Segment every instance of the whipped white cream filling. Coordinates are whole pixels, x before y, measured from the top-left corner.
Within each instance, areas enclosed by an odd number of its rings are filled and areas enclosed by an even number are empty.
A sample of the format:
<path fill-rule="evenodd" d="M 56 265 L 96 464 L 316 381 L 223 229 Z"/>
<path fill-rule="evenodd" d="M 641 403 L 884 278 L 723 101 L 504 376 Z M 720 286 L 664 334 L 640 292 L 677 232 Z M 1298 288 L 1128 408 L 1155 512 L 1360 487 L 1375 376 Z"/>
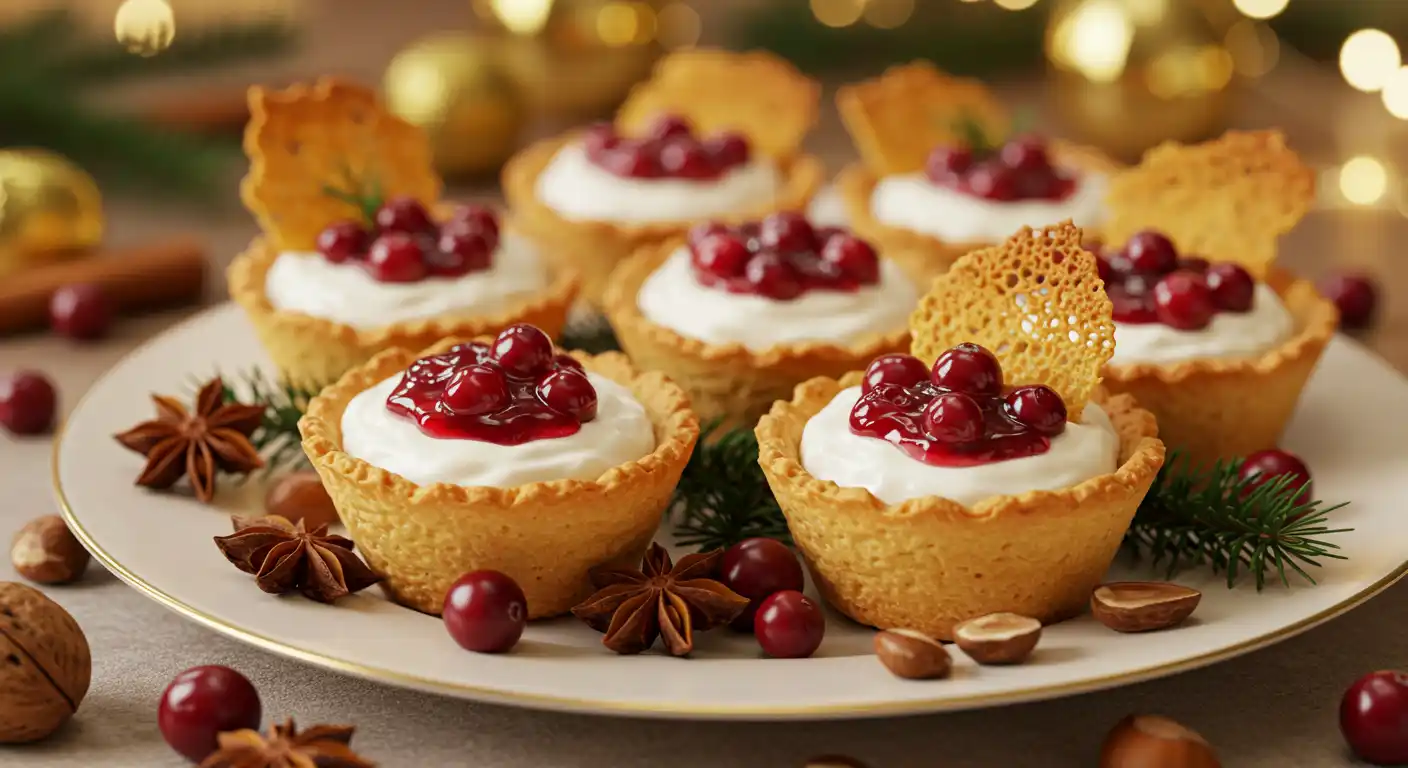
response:
<path fill-rule="evenodd" d="M 879 282 L 853 291 L 810 290 L 793 300 L 779 301 L 753 294 L 739 294 L 701 285 L 694 277 L 688 249 L 682 246 L 644 281 L 636 299 L 644 318 L 689 338 L 715 344 L 735 342 L 757 352 L 777 345 L 811 341 L 846 343 L 867 334 L 883 333 L 902 328 L 918 300 L 918 290 L 898 266 L 882 257 Z"/>
<path fill-rule="evenodd" d="M 333 264 L 314 252 L 284 252 L 278 256 L 266 275 L 265 293 L 274 309 L 294 311 L 359 328 L 368 328 L 443 315 L 463 314 L 487 315 L 505 311 L 544 289 L 549 283 L 549 274 L 534 245 L 524 238 L 505 231 L 490 268 L 458 277 L 430 277 L 414 283 L 389 283 L 376 280 L 359 265 L 350 263 Z"/>
<path fill-rule="evenodd" d="M 626 388 L 600 375 L 587 374 L 598 395 L 598 415 L 570 436 L 538 440 L 510 446 L 468 439 L 443 439 L 426 435 L 411 419 L 387 410 L 386 398 L 402 380 L 399 373 L 356 395 L 349 403 L 340 422 L 344 452 L 420 485 L 436 483 L 507 488 L 538 482 L 567 479 L 592 481 L 616 466 L 639 459 L 656 449 L 653 427 L 645 409 Z"/>
<path fill-rule="evenodd" d="M 593 164 L 582 146 L 574 143 L 562 147 L 538 177 L 536 193 L 539 200 L 565 218 L 575 220 L 630 222 L 686 221 L 745 211 L 775 201 L 782 179 L 777 167 L 765 159 L 758 159 L 729 171 L 717 179 L 705 180 L 675 179 L 636 179 L 619 177 Z"/>
<path fill-rule="evenodd" d="M 1205 328 L 1197 330 L 1181 330 L 1160 323 L 1140 324 L 1115 324 L 1115 348 L 1110 364 L 1151 363 L 1166 363 L 1193 359 L 1251 357 L 1266 352 L 1288 339 L 1294 333 L 1294 320 L 1274 290 L 1262 282 L 1255 287 L 1252 309 L 1244 313 L 1218 312 Z"/>
<path fill-rule="evenodd" d="M 926 464 L 909 457 L 889 441 L 851 433 L 848 416 L 860 395 L 860 386 L 844 389 L 805 425 L 800 446 L 801 463 L 806 471 L 820 480 L 829 480 L 842 487 L 864 488 L 886 504 L 897 504 L 910 499 L 931 496 L 943 497 L 968 506 L 995 496 L 1020 494 L 1028 491 L 1062 489 L 1118 469 L 1119 439 L 1109 418 L 1098 404 L 1087 404 L 1080 424 L 1068 423 L 1064 432 L 1052 439 L 1049 450 L 1043 454 L 970 467 L 943 467 Z"/>
<path fill-rule="evenodd" d="M 884 177 L 877 183 L 871 198 L 872 215 L 881 223 L 926 234 L 949 242 L 1001 242 L 1023 226 L 1042 227 L 1070 218 L 1078 226 L 1089 226 L 1100 222 L 1103 217 L 1107 178 L 1101 174 L 1083 173 L 1078 175 L 1075 190 L 1066 198 L 1059 201 L 1042 200 L 996 201 L 983 199 L 931 183 L 923 172 Z"/>
<path fill-rule="evenodd" d="M 848 227 L 850 223 L 843 196 L 834 184 L 828 184 L 819 190 L 808 207 L 807 217 L 814 226 L 825 226 Z"/>

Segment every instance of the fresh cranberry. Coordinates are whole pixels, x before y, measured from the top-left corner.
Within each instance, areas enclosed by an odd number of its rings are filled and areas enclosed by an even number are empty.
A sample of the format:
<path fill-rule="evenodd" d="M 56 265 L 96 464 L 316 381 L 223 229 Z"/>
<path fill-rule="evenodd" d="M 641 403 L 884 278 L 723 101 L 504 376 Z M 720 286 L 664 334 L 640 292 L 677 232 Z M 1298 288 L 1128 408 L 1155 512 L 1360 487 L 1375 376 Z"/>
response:
<path fill-rule="evenodd" d="M 754 257 L 749 261 L 745 269 L 746 278 L 758 294 L 775 300 L 784 301 L 793 299 L 800 295 L 804 290 L 796 272 L 789 262 L 776 253 L 765 252 Z"/>
<path fill-rule="evenodd" d="M 776 658 L 803 658 L 811 656 L 820 646 L 825 632 L 825 618 L 820 608 L 811 600 L 795 589 L 777 592 L 764 599 L 758 608 L 754 620 L 755 636 L 764 652 Z"/>
<path fill-rule="evenodd" d="M 458 370 L 452 376 L 440 400 L 453 412 L 462 415 L 480 415 L 495 412 L 507 406 L 511 399 L 507 380 L 498 368 L 484 364 L 474 364 Z"/>
<path fill-rule="evenodd" d="M 1111 265 L 1108 259 L 1102 256 L 1096 255 L 1096 261 L 1098 274 L 1101 280 L 1106 283 L 1107 290 L 1116 277 L 1116 271 Z"/>
<path fill-rule="evenodd" d="M 772 214 L 761 222 L 760 239 L 762 246 L 782 253 L 801 253 L 814 250 L 816 244 L 814 230 L 802 214 L 784 211 Z"/>
<path fill-rule="evenodd" d="M 687 138 L 691 136 L 691 127 L 688 121 L 682 117 L 675 115 L 663 115 L 655 120 L 651 125 L 647 134 L 650 138 L 661 140 L 676 138 Z"/>
<path fill-rule="evenodd" d="M 984 435 L 984 415 L 980 406 L 971 396 L 958 392 L 945 392 L 936 396 L 923 410 L 923 430 L 931 439 L 953 445 L 966 445 L 976 442 Z"/>
<path fill-rule="evenodd" d="M 1339 722 L 1342 734 L 1353 752 L 1362 760 L 1377 765 L 1408 765 L 1408 675 L 1398 671 L 1383 670 L 1370 673 L 1356 680 L 1345 692 L 1340 703 Z"/>
<path fill-rule="evenodd" d="M 867 393 L 877 386 L 883 384 L 890 384 L 907 388 L 929 379 L 930 373 L 929 367 L 916 357 L 904 354 L 893 353 L 876 357 L 865 370 L 862 385 L 862 392 Z"/>
<path fill-rule="evenodd" d="M 370 239 L 370 235 L 360 223 L 352 220 L 348 220 L 333 223 L 320 232 L 316 241 L 316 249 L 330 263 L 340 263 L 363 256 L 367 251 Z"/>
<path fill-rule="evenodd" d="M 742 274 L 749 261 L 751 254 L 746 243 L 733 236 L 726 234 L 715 234 L 697 243 L 691 251 L 693 264 L 699 269 L 720 277 L 735 277 Z"/>
<path fill-rule="evenodd" d="M 732 622 L 731 627 L 740 631 L 752 632 L 754 628 L 754 617 L 763 600 L 775 593 L 786 590 L 799 591 L 803 589 L 804 578 L 801 566 L 796 557 L 788 547 L 775 539 L 756 537 L 739 542 L 728 549 L 723 556 L 721 567 L 721 582 L 734 592 L 750 600 L 750 606 Z"/>
<path fill-rule="evenodd" d="M 934 385 L 946 389 L 971 395 L 994 395 L 1000 393 L 1004 384 L 1001 365 L 993 353 L 980 345 L 969 343 L 962 343 L 940 354 L 932 368 L 931 380 Z"/>
<path fill-rule="evenodd" d="M 47 377 L 38 372 L 21 370 L 0 378 L 0 423 L 11 433 L 17 435 L 31 435 L 44 433 L 52 429 L 57 405 L 57 395 L 54 387 Z"/>
<path fill-rule="evenodd" d="M 543 371 L 552 361 L 554 354 L 552 341 L 543 331 L 534 326 L 526 324 L 516 324 L 505 329 L 498 334 L 492 346 L 492 355 L 501 367 L 511 375 L 527 377 Z"/>
<path fill-rule="evenodd" d="M 1044 385 L 1027 385 L 1015 389 L 1006 395 L 1004 402 L 1006 412 L 1014 420 L 1029 427 L 1039 433 L 1051 436 L 1059 434 L 1064 431 L 1068 415 L 1064 401 L 1055 391 Z"/>
<path fill-rule="evenodd" d="M 1226 262 L 1208 266 L 1205 272 L 1205 281 L 1218 310 L 1239 313 L 1251 310 L 1254 297 L 1255 281 L 1245 269 L 1235 263 Z"/>
<path fill-rule="evenodd" d="M 556 354 L 553 359 L 553 364 L 559 368 L 570 368 L 585 373 L 585 369 L 583 365 L 580 361 L 568 354 Z"/>
<path fill-rule="evenodd" d="M 597 393 L 585 374 L 576 370 L 569 369 L 555 371 L 544 377 L 537 387 L 538 396 L 545 405 L 560 413 L 572 416 L 580 422 L 591 421 L 596 415 L 598 403 Z"/>
<path fill-rule="evenodd" d="M 744 165 L 749 161 L 751 152 L 747 139 L 741 134 L 734 132 L 729 132 L 713 136 L 705 142 L 705 148 L 715 165 L 722 169 Z"/>
<path fill-rule="evenodd" d="M 420 201 L 411 197 L 398 197 L 386 202 L 375 212 L 375 222 L 380 231 L 416 234 L 425 233 L 433 228 L 432 222 L 428 213 Z"/>
<path fill-rule="evenodd" d="M 1207 259 L 1195 256 L 1181 257 L 1178 262 L 1177 269 L 1181 271 L 1186 271 L 1204 273 L 1210 268 L 1211 264 Z"/>
<path fill-rule="evenodd" d="M 425 260 L 424 244 L 419 237 L 403 232 L 396 231 L 383 234 L 373 242 L 367 257 L 367 266 L 374 278 L 381 282 L 396 283 L 405 283 L 416 282 L 426 277 L 429 271 Z"/>
<path fill-rule="evenodd" d="M 931 151 L 926 162 L 926 175 L 931 179 L 937 181 L 959 176 L 965 173 L 972 167 L 974 158 L 972 152 L 969 148 L 960 146 L 940 146 Z"/>
<path fill-rule="evenodd" d="M 193 762 L 201 762 L 217 749 L 218 733 L 247 729 L 257 730 L 261 726 L 262 709 L 259 695 L 249 680 L 235 670 L 222 666 L 201 666 L 186 670 L 175 677 L 162 694 L 158 711 L 158 726 L 165 740 L 175 751 Z"/>
<path fill-rule="evenodd" d="M 1244 460 L 1239 471 L 1239 479 L 1247 482 L 1246 490 L 1250 491 L 1276 478 L 1288 475 L 1292 478 L 1288 484 L 1290 488 L 1301 488 L 1300 493 L 1295 498 L 1295 503 L 1299 505 L 1307 503 L 1311 500 L 1313 487 L 1311 474 L 1306 464 L 1298 457 L 1288 452 L 1277 449 L 1268 449 L 1248 455 Z"/>
<path fill-rule="evenodd" d="M 700 144 L 692 140 L 681 140 L 677 139 L 666 144 L 661 150 L 660 161 L 662 170 L 666 175 L 688 179 L 708 179 L 715 175 L 715 169 L 708 154 Z"/>
<path fill-rule="evenodd" d="M 839 234 L 828 238 L 822 247 L 821 254 L 822 259 L 835 265 L 847 276 L 866 284 L 872 284 L 878 280 L 880 268 L 878 256 L 874 248 L 866 241 L 849 234 Z"/>
<path fill-rule="evenodd" d="M 1003 164 L 1012 169 L 1029 173 L 1046 172 L 1051 171 L 1051 164 L 1049 159 L 1045 142 L 1036 137 L 1024 137 L 1006 142 L 999 151 L 999 157 Z"/>
<path fill-rule="evenodd" d="M 973 169 L 966 177 L 967 188 L 975 196 L 989 200 L 1003 202 L 1015 200 L 1018 196 L 1017 175 L 1013 170 L 1003 165 L 991 164 L 984 164 Z"/>
<path fill-rule="evenodd" d="M 426 255 L 430 274 L 444 276 L 458 276 L 487 269 L 491 266 L 494 247 L 491 234 L 466 227 L 454 226 L 443 229 L 437 243 L 438 253 Z"/>
<path fill-rule="evenodd" d="M 1177 251 L 1171 240 L 1159 232 L 1146 230 L 1133 235 L 1124 246 L 1122 253 L 1129 266 L 1128 271 L 1151 275 L 1162 275 L 1173 271 L 1178 265 Z"/>
<path fill-rule="evenodd" d="M 591 125 L 583 131 L 582 142 L 588 154 L 594 156 L 614 149 L 619 143 L 619 137 L 614 127 L 610 122 Z"/>
<path fill-rule="evenodd" d="M 491 241 L 496 242 L 500 232 L 498 217 L 494 210 L 488 206 L 476 204 L 466 204 L 457 207 L 453 210 L 447 224 L 450 229 L 472 231 L 482 233 L 490 237 Z"/>
<path fill-rule="evenodd" d="M 1378 291 L 1373 281 L 1365 275 L 1357 274 L 1337 274 L 1329 277 L 1320 283 L 1320 292 L 1337 306 L 1340 317 L 1340 326 L 1347 330 L 1357 330 L 1366 328 L 1372 324 L 1377 307 Z"/>
<path fill-rule="evenodd" d="M 527 623 L 528 609 L 523 591 L 511 577 L 495 570 L 479 570 L 462 575 L 450 588 L 443 603 L 442 618 L 449 634 L 462 648 L 479 653 L 501 653 L 509 650 L 519 641 Z"/>
<path fill-rule="evenodd" d="M 1163 277 L 1154 287 L 1154 307 L 1160 322 L 1181 330 L 1197 330 L 1207 327 L 1216 312 L 1216 306 L 1211 292 L 1203 276 L 1196 273 L 1174 272 Z"/>
<path fill-rule="evenodd" d="M 730 231 L 728 226 L 720 222 L 714 221 L 706 221 L 697 224 L 690 228 L 687 237 L 687 242 L 691 245 L 697 244 L 714 235 L 727 235 Z"/>
<path fill-rule="evenodd" d="M 1112 316 L 1117 323 L 1136 324 L 1150 324 L 1159 322 L 1159 317 L 1151 302 L 1144 297 L 1122 293 L 1112 293 L 1110 297 L 1113 309 Z"/>
<path fill-rule="evenodd" d="M 657 178 L 663 175 L 658 154 L 651 145 L 639 142 L 623 143 L 610 153 L 604 165 L 611 173 L 621 177 L 646 179 Z"/>
<path fill-rule="evenodd" d="M 101 286 L 89 283 L 63 285 L 50 296 L 49 313 L 52 329 L 75 340 L 92 340 L 105 336 L 112 322 L 112 304 Z"/>

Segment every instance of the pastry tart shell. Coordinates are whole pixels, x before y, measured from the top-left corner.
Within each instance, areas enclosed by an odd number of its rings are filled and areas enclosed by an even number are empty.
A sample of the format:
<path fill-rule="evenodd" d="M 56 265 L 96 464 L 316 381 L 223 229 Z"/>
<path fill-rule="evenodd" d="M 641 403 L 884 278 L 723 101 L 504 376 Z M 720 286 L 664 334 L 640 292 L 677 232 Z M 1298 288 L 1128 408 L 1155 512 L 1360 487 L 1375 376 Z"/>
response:
<path fill-rule="evenodd" d="M 521 230 L 544 246 L 544 254 L 558 267 L 572 270 L 581 275 L 583 299 L 594 308 L 601 309 L 609 279 L 615 266 L 641 247 L 681 235 L 702 219 L 684 219 L 679 221 L 634 223 L 566 219 L 540 201 L 536 190 L 538 178 L 561 148 L 579 138 L 577 132 L 561 137 L 542 141 L 525 148 L 507 163 L 502 174 L 502 184 L 506 198 Z M 798 155 L 780 160 L 781 186 L 773 200 L 730 215 L 706 217 L 710 220 L 729 222 L 755 219 L 780 210 L 804 211 L 823 182 L 824 175 L 821 163 L 810 155 Z"/>
<path fill-rule="evenodd" d="M 350 371 L 312 400 L 299 425 L 305 450 L 363 558 L 384 580 L 381 585 L 392 600 L 416 610 L 439 616 L 447 589 L 464 573 L 482 569 L 498 570 L 512 577 L 525 592 L 530 619 L 561 615 L 591 593 L 588 570 L 604 564 L 635 566 L 651 542 L 699 434 L 699 424 L 682 390 L 658 373 L 639 374 L 618 352 L 595 356 L 572 353 L 589 370 L 629 388 L 654 425 L 656 447 L 650 454 L 612 468 L 594 481 L 558 480 L 504 488 L 444 484 L 419 485 L 343 452 L 341 420 L 349 401 L 360 392 L 404 371 L 417 357 L 444 351 L 457 342 L 448 339 L 423 352 L 388 350 Z"/>
<path fill-rule="evenodd" d="M 799 386 L 790 402 L 778 402 L 756 427 L 762 468 L 821 594 L 837 609 L 858 622 L 883 629 L 908 628 L 949 641 L 956 623 L 993 612 L 1013 612 L 1053 624 L 1085 611 L 1092 591 L 1103 579 L 1132 518 L 1164 462 L 1164 449 L 1154 417 L 1127 396 L 1098 392 L 1094 400 L 1106 410 L 1120 438 L 1119 469 L 1064 489 L 994 497 L 971 507 L 933 495 L 889 506 L 862 488 L 846 488 L 812 477 L 801 464 L 800 443 L 805 424 L 842 390 L 860 383 L 859 373 L 840 380 L 816 378 Z M 897 451 L 896 461 L 911 461 Z"/>

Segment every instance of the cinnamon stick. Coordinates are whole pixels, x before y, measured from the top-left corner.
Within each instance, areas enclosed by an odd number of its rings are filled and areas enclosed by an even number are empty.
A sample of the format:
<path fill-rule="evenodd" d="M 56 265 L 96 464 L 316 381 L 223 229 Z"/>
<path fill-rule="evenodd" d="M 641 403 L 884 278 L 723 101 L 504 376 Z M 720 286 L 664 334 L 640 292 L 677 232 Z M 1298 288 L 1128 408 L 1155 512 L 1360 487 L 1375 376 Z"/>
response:
<path fill-rule="evenodd" d="M 215 134 L 241 130 L 249 118 L 246 87 L 194 91 L 165 97 L 142 110 L 141 116 L 146 122 L 173 130 L 201 134 Z"/>
<path fill-rule="evenodd" d="M 204 245 L 198 240 L 186 237 L 146 246 L 98 251 L 89 256 L 29 269 L 0 280 L 0 335 L 45 327 L 48 323 L 48 308 L 51 295 L 61 286 L 77 283 L 93 283 L 102 287 L 118 313 L 129 313 L 169 306 L 199 302 L 202 297 L 206 270 Z"/>

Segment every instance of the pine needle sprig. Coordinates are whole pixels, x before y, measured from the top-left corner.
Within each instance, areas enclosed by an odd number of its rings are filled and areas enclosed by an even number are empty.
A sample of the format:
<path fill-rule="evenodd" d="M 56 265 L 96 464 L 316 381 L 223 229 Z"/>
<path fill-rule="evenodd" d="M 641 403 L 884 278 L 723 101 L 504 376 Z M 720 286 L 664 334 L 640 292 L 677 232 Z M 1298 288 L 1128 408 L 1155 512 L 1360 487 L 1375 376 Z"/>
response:
<path fill-rule="evenodd" d="M 758 464 L 759 448 L 752 429 L 741 428 L 730 430 L 713 439 L 720 423 L 716 420 L 702 428 L 699 440 L 675 491 L 675 509 L 679 517 L 675 530 L 676 540 L 679 545 L 704 551 L 726 547 L 750 537 L 766 537 L 792 544 L 785 519 Z"/>

